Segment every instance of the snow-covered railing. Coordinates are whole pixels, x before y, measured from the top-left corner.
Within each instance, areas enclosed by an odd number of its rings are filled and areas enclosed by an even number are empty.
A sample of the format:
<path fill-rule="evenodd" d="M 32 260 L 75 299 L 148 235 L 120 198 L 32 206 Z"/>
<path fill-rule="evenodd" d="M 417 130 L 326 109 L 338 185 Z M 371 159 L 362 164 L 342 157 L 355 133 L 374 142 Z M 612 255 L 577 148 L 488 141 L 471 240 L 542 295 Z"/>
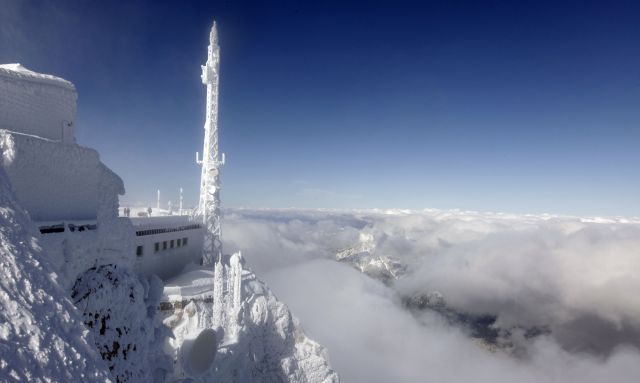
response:
<path fill-rule="evenodd" d="M 61 233 L 67 231 L 66 228 L 70 232 L 80 232 L 92 230 L 97 230 L 97 224 L 84 224 L 62 223 L 58 224 L 48 225 L 39 226 L 39 230 L 41 234 L 46 234 Z"/>

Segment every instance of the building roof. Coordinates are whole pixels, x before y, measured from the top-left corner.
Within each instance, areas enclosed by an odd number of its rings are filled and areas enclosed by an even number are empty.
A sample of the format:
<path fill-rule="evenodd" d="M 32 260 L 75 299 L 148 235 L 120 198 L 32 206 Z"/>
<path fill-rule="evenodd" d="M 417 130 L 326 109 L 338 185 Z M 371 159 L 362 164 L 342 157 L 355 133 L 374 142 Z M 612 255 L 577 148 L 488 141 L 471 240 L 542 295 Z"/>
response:
<path fill-rule="evenodd" d="M 12 63 L 8 64 L 0 64 L 0 76 L 8 77 L 16 79 L 62 87 L 75 92 L 76 91 L 75 86 L 71 82 L 56 76 L 34 72 L 26 68 L 19 63 Z"/>

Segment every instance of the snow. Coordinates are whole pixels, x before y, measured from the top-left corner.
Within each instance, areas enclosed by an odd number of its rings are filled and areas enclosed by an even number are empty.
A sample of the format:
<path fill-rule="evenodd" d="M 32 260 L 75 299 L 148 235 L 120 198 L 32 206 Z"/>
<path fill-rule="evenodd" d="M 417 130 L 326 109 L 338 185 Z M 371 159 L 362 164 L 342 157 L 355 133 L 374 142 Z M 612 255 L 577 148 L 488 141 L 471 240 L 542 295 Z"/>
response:
<path fill-rule="evenodd" d="M 65 144 L 29 135 L 4 130 L 0 130 L 0 165 L 4 167 L 22 207 L 26 209 L 34 221 L 75 220 L 97 219 L 99 206 L 105 206 L 107 215 L 116 215 L 118 194 L 125 194 L 122 180 L 101 163 L 98 153 L 94 150 L 73 144 Z M 105 200 L 101 205 L 101 198 Z"/>
<path fill-rule="evenodd" d="M 327 350 L 306 336 L 297 320 L 253 273 L 245 269 L 240 253 L 219 258 L 213 270 L 191 267 L 165 289 L 164 312 L 157 311 L 164 287 L 154 273 L 165 277 L 178 273 L 187 262 L 199 261 L 202 256 L 202 228 L 190 229 L 183 225 L 196 223 L 186 216 L 132 218 L 118 217 L 119 196 L 125 192 L 122 180 L 102 163 L 96 151 L 76 144 L 73 134 L 77 94 L 72 83 L 53 76 L 35 73 L 17 64 L 0 65 L 0 306 L 0 381 L 162 382 L 185 378 L 203 381 L 245 382 L 254 381 L 330 383 L 338 381 L 338 375 L 329 367 Z M 141 245 L 152 251 L 156 242 L 171 239 L 189 237 L 189 246 L 177 246 L 179 250 L 137 258 L 133 247 Z M 63 226 L 65 231 L 39 235 L 33 222 L 40 222 L 39 226 Z M 136 231 L 175 228 L 166 232 L 136 235 Z M 69 230 L 73 225 L 91 225 L 93 230 Z M 219 226 L 209 226 L 219 246 Z M 161 313 L 169 316 L 162 323 Z M 161 208 L 155 214 L 167 214 Z"/>
<path fill-rule="evenodd" d="M 349 264 L 358 270 L 366 274 L 387 284 L 396 279 L 406 271 L 404 266 L 397 260 L 384 255 L 377 254 L 376 249 L 376 243 L 372 234 L 368 233 L 360 233 L 358 244 L 338 252 L 335 256 L 336 260 Z"/>
<path fill-rule="evenodd" d="M 69 81 L 52 75 L 39 73 L 30 70 L 26 68 L 19 63 L 10 63 L 8 64 L 0 64 L 0 75 L 17 79 L 29 82 L 59 86 L 60 87 L 75 91 L 75 86 Z"/>
<path fill-rule="evenodd" d="M 162 352 L 162 345 L 170 331 L 160 323 L 156 310 L 162 291 L 162 283 L 156 278 L 147 279 L 138 276 L 129 269 L 114 264 L 90 268 L 78 279 L 73 287 L 71 296 L 76 306 L 82 313 L 84 322 L 93 334 L 96 346 L 114 378 L 118 382 L 155 382 L 162 381 L 172 365 L 170 358 Z"/>
<path fill-rule="evenodd" d="M 338 382 L 338 375 L 330 368 L 326 349 L 306 336 L 298 321 L 283 303 L 278 300 L 263 282 L 259 281 L 250 270 L 241 270 L 241 283 L 235 283 L 242 288 L 234 303 L 234 286 L 230 292 L 231 303 L 225 314 L 229 316 L 220 328 L 213 317 L 211 301 L 216 307 L 215 286 L 224 286 L 215 280 L 220 278 L 221 272 L 201 268 L 184 273 L 166 284 L 164 292 L 163 307 L 168 316 L 164 322 L 172 328 L 175 338 L 170 341 L 170 349 L 178 363 L 176 370 L 176 378 L 196 378 L 200 381 L 247 382 L 255 381 L 282 382 Z M 216 328 L 216 343 L 220 345 L 214 355 L 210 355 L 210 366 L 203 370 L 192 365 L 201 366 L 205 363 L 191 359 L 192 345 L 201 333 Z M 239 281 L 231 271 L 230 283 Z M 217 263 L 216 269 L 224 267 Z M 236 311 L 235 304 L 240 304 Z M 241 260 L 237 258 L 232 264 Z"/>
<path fill-rule="evenodd" d="M 218 43 L 216 24 L 214 20 L 210 33 L 210 42 L 208 48 L 208 58 L 206 63 L 202 68 L 202 83 L 207 86 L 206 105 L 206 116 L 204 128 L 205 132 L 203 152 L 203 159 L 196 161 L 202 166 L 201 173 L 200 197 L 198 208 L 198 218 L 205 226 L 203 243 L 202 264 L 211 265 L 222 255 L 222 245 L 220 236 L 221 230 L 220 224 L 221 214 L 220 210 L 221 206 L 220 195 L 221 184 L 220 177 L 220 169 L 224 162 L 224 153 L 220 159 L 218 147 L 218 111 L 219 77 L 220 49 Z"/>
<path fill-rule="evenodd" d="M 162 344 L 171 333 L 159 320 L 156 309 L 162 290 L 162 282 L 138 276 L 133 272 L 132 246 L 134 229 L 128 219 L 116 217 L 114 201 L 102 195 L 98 213 L 98 229 L 50 234 L 35 240 L 39 236 L 25 211 L 19 212 L 16 198 L 10 194 L 12 184 L 0 166 L 1 196 L 0 249 L 2 258 L 0 303 L 2 307 L 0 329 L 0 381 L 50 381 L 81 381 L 162 382 L 172 364 L 170 358 L 162 352 Z M 9 359 L 10 352 L 17 345 L 19 353 Z M 114 194 L 106 185 L 102 191 L 108 195 Z M 70 296 L 78 309 L 68 300 Z"/>
<path fill-rule="evenodd" d="M 53 266 L 49 263 L 47 255 L 39 246 L 34 228 L 27 215 L 18 204 L 4 169 L 0 166 L 0 382 L 61 382 L 65 381 L 102 382 L 110 381 L 110 375 L 93 346 L 93 338 L 84 326 L 78 312 L 70 301 L 67 294 L 59 285 Z"/>
<path fill-rule="evenodd" d="M 74 129 L 76 110 L 77 93 L 74 85 L 70 82 L 54 76 L 34 72 L 27 69 L 18 64 L 5 64 L 0 66 L 0 128 L 69 143 L 75 142 L 75 134 Z"/>

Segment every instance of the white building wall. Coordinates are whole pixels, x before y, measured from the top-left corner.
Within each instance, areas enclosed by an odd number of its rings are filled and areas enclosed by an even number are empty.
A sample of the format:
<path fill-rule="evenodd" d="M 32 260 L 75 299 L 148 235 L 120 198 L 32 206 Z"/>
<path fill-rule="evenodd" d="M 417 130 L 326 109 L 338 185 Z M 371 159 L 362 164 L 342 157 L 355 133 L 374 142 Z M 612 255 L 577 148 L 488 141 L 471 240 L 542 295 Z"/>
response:
<path fill-rule="evenodd" d="M 26 209 L 34 221 L 79 220 L 94 220 L 98 218 L 98 209 L 101 197 L 117 204 L 118 194 L 124 194 L 124 187 L 121 179 L 102 164 L 97 151 L 74 144 L 66 144 L 23 134 L 0 130 L 0 165 L 5 168 L 13 189 L 22 207 Z M 109 206 L 109 215 L 117 216 L 117 206 Z M 103 196 L 108 192 L 110 196 Z"/>
<path fill-rule="evenodd" d="M 75 142 L 75 135 L 74 128 L 77 104 L 77 92 L 72 83 L 56 77 L 32 72 L 17 64 L 0 65 L 0 129 L 4 129 L 69 143 Z"/>
<path fill-rule="evenodd" d="M 199 223 L 191 221 L 188 216 L 161 216 L 163 217 L 131 218 L 136 234 L 134 242 L 135 262 L 137 270 L 148 275 L 155 274 L 165 281 L 179 274 L 187 264 L 192 263 L 196 265 L 201 264 L 204 229 Z M 190 228 L 186 230 L 172 231 L 161 233 L 147 234 L 149 230 L 174 230 L 195 225 L 199 228 Z M 186 237 L 187 245 L 183 244 Z"/>

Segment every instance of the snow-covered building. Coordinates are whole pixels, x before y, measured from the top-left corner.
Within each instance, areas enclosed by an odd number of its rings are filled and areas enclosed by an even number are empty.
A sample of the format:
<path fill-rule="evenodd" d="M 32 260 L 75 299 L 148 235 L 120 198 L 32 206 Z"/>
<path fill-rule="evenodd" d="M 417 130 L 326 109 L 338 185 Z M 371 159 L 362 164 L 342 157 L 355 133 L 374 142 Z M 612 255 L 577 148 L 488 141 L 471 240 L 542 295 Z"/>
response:
<path fill-rule="evenodd" d="M 178 216 L 136 217 L 131 219 L 135 232 L 135 241 L 136 269 L 148 275 L 154 274 L 163 279 L 167 279 L 176 276 L 188 263 L 201 264 L 204 230 L 200 223 L 193 222 L 188 215 Z"/>
<path fill-rule="evenodd" d="M 96 151 L 73 143 L 67 143 L 9 130 L 0 130 L 0 147 L 3 157 L 2 164 L 22 205 L 29 213 L 33 220 L 39 222 L 62 221 L 96 221 L 99 213 L 99 207 L 108 202 L 110 210 L 104 214 L 114 215 L 118 213 L 113 203 L 117 203 L 119 194 L 124 194 L 124 186 L 122 180 L 102 163 Z"/>
<path fill-rule="evenodd" d="M 31 71 L 18 64 L 0 65 L 0 150 L 2 154 L 2 164 L 22 207 L 27 210 L 32 220 L 39 222 L 84 221 L 97 221 L 99 213 L 111 217 L 117 215 L 118 194 L 125 194 L 122 180 L 101 162 L 97 151 L 75 144 L 75 120 L 77 93 L 73 84 L 61 78 Z M 107 210 L 99 212 L 101 208 Z"/>
<path fill-rule="evenodd" d="M 150 382 L 171 368 L 161 350 L 164 332 L 156 324 L 154 311 L 162 286 L 158 279 L 144 277 L 134 272 L 134 227 L 128 219 L 118 217 L 118 197 L 125 192 L 122 180 L 102 163 L 96 151 L 76 144 L 73 129 L 77 98 L 75 87 L 66 80 L 30 71 L 17 64 L 0 65 L 0 278 L 3 284 L 0 311 L 6 313 L 0 333 L 0 344 L 10 344 L 13 352 L 0 353 L 0 381 L 129 381 Z"/>
<path fill-rule="evenodd" d="M 189 263 L 199 264 L 202 256 L 203 234 L 202 225 L 191 222 L 187 216 L 131 218 L 118 217 L 118 197 L 125 192 L 122 180 L 100 161 L 98 151 L 76 144 L 74 133 L 77 94 L 73 83 L 54 76 L 33 72 L 18 64 L 0 65 L 0 144 L 1 164 L 21 205 L 45 235 L 42 240 L 60 265 L 68 263 L 64 269 L 73 274 L 101 259 L 111 259 L 111 252 L 96 247 L 100 231 L 104 237 L 105 233 L 115 231 L 120 238 L 119 248 L 125 252 L 119 256 L 145 275 L 155 274 L 164 279 L 175 276 Z M 109 249 L 114 246 L 105 244 Z"/>
<path fill-rule="evenodd" d="M 133 229 L 130 221 L 118 218 L 118 199 L 124 192 L 123 180 L 102 163 L 97 151 L 77 144 L 74 133 L 77 94 L 73 84 L 61 78 L 31 71 L 18 64 L 0 65 L 0 165 L 18 202 L 42 233 L 41 243 L 46 247 L 52 262 L 72 281 L 89 267 L 110 262 L 133 262 Z"/>
<path fill-rule="evenodd" d="M 71 143 L 75 142 L 74 132 L 75 126 L 77 92 L 74 85 L 70 82 L 58 77 L 34 72 L 25 68 L 18 63 L 0 65 L 0 128 L 56 141 Z"/>

